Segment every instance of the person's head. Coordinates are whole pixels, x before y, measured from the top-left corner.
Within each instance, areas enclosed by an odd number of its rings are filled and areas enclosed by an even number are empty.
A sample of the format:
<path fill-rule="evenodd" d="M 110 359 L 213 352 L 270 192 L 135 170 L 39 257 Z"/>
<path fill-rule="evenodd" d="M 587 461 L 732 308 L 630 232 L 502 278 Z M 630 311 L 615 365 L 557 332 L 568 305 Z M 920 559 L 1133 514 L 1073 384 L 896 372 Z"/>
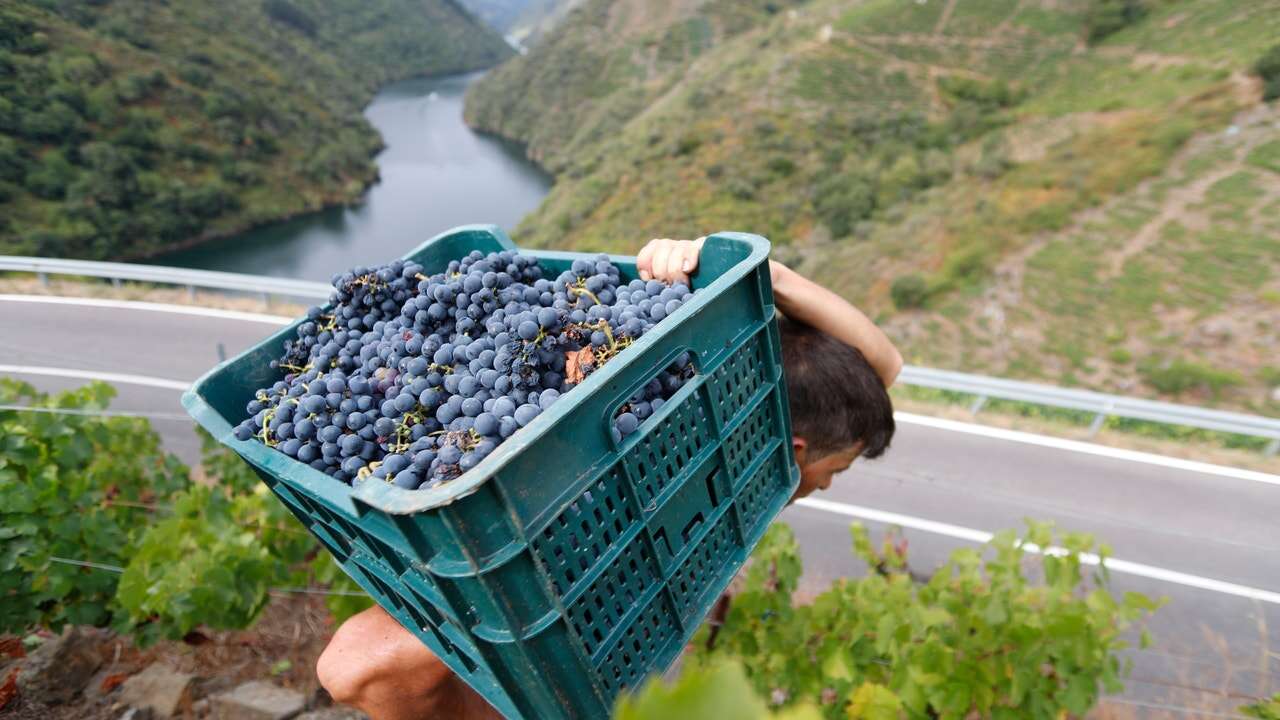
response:
<path fill-rule="evenodd" d="M 800 484 L 793 499 L 804 497 L 815 490 L 829 487 L 832 476 L 848 468 L 856 458 L 877 458 L 888 448 L 895 431 L 892 403 L 883 383 L 860 351 L 812 327 L 782 318 L 780 322 L 782 353 L 792 421 L 793 444 L 801 475 Z"/>

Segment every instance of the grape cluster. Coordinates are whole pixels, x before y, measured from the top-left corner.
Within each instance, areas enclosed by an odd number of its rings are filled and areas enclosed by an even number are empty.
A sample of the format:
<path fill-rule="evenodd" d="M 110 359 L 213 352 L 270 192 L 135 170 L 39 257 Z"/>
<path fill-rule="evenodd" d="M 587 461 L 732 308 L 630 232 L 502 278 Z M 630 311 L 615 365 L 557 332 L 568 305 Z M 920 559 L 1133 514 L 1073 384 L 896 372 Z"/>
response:
<path fill-rule="evenodd" d="M 475 251 L 429 277 L 420 264 L 398 260 L 377 268 L 358 267 L 334 277 L 329 311 L 313 306 L 273 366 L 287 373 L 282 380 L 257 391 L 234 435 L 241 440 L 254 439 L 345 482 L 386 481 L 407 489 L 433 488 L 466 472 L 586 377 L 686 302 L 693 295 L 686 285 L 637 280 L 622 284 L 618 268 L 604 256 L 578 260 L 552 281 L 533 258 L 511 250 L 485 255 Z M 616 441 L 633 432 L 695 372 L 687 352 L 634 395 L 618 412 L 611 430 Z"/>

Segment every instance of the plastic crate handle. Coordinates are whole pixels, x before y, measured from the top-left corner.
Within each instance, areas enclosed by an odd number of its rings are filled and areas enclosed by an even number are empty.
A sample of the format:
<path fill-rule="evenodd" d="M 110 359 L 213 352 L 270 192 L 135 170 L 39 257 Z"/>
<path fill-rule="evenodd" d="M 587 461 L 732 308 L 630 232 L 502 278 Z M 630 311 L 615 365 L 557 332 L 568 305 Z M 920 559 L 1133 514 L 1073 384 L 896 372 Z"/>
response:
<path fill-rule="evenodd" d="M 698 388 L 704 380 L 700 367 L 700 358 L 686 346 L 666 349 L 665 355 L 659 355 L 660 360 L 650 361 L 648 357 L 663 350 L 662 346 L 654 345 L 644 354 L 632 361 L 633 367 L 651 369 L 623 388 L 615 392 L 608 402 L 604 403 L 603 424 L 604 433 L 612 439 L 611 428 L 618 411 L 632 396 L 675 362 L 676 358 L 683 353 L 688 352 L 695 369 L 695 374 L 681 385 L 681 389 L 688 387 Z M 619 446 L 625 443 L 625 438 L 622 443 L 615 443 Z"/>

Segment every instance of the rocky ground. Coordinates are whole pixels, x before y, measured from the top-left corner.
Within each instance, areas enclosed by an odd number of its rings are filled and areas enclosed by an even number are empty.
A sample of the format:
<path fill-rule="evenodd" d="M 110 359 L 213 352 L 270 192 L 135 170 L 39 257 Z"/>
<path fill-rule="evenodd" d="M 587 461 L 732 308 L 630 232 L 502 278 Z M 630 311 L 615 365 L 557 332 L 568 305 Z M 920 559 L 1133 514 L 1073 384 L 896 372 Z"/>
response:
<path fill-rule="evenodd" d="M 336 706 L 315 680 L 314 663 L 334 629 L 319 597 L 278 597 L 251 630 L 228 632 L 195 632 L 178 642 L 162 642 L 142 649 L 129 639 L 98 628 L 71 626 L 56 634 L 41 631 L 24 637 L 0 636 L 0 718 L 19 720 L 202 720 L 360 720 L 366 716 L 348 708 Z"/>

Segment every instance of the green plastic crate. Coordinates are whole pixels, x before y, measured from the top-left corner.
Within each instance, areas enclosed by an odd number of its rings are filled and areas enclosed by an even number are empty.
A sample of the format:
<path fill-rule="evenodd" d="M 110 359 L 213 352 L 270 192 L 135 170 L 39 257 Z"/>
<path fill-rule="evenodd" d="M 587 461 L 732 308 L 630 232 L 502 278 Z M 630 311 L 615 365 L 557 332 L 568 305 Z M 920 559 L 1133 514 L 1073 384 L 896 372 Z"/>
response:
<path fill-rule="evenodd" d="M 605 718 L 617 694 L 670 665 L 798 484 L 764 237 L 722 232 L 706 239 L 691 300 L 591 376 L 463 476 L 434 490 L 410 491 L 380 482 L 351 487 L 256 441 L 237 441 L 232 434 L 255 390 L 280 378 L 268 365 L 297 323 L 207 373 L 183 397 L 183 405 L 199 423 L 253 466 L 262 479 L 372 597 L 508 718 Z M 618 445 L 610 436 L 611 418 L 628 397 L 685 351 L 692 351 L 696 374 L 665 405 Z M 407 255 L 433 272 L 473 250 L 488 252 L 515 247 L 496 226 L 467 226 L 441 234 Z M 568 267 L 579 254 L 531 250 L 552 277 Z M 635 278 L 634 258 L 614 257 L 626 280 Z"/>

